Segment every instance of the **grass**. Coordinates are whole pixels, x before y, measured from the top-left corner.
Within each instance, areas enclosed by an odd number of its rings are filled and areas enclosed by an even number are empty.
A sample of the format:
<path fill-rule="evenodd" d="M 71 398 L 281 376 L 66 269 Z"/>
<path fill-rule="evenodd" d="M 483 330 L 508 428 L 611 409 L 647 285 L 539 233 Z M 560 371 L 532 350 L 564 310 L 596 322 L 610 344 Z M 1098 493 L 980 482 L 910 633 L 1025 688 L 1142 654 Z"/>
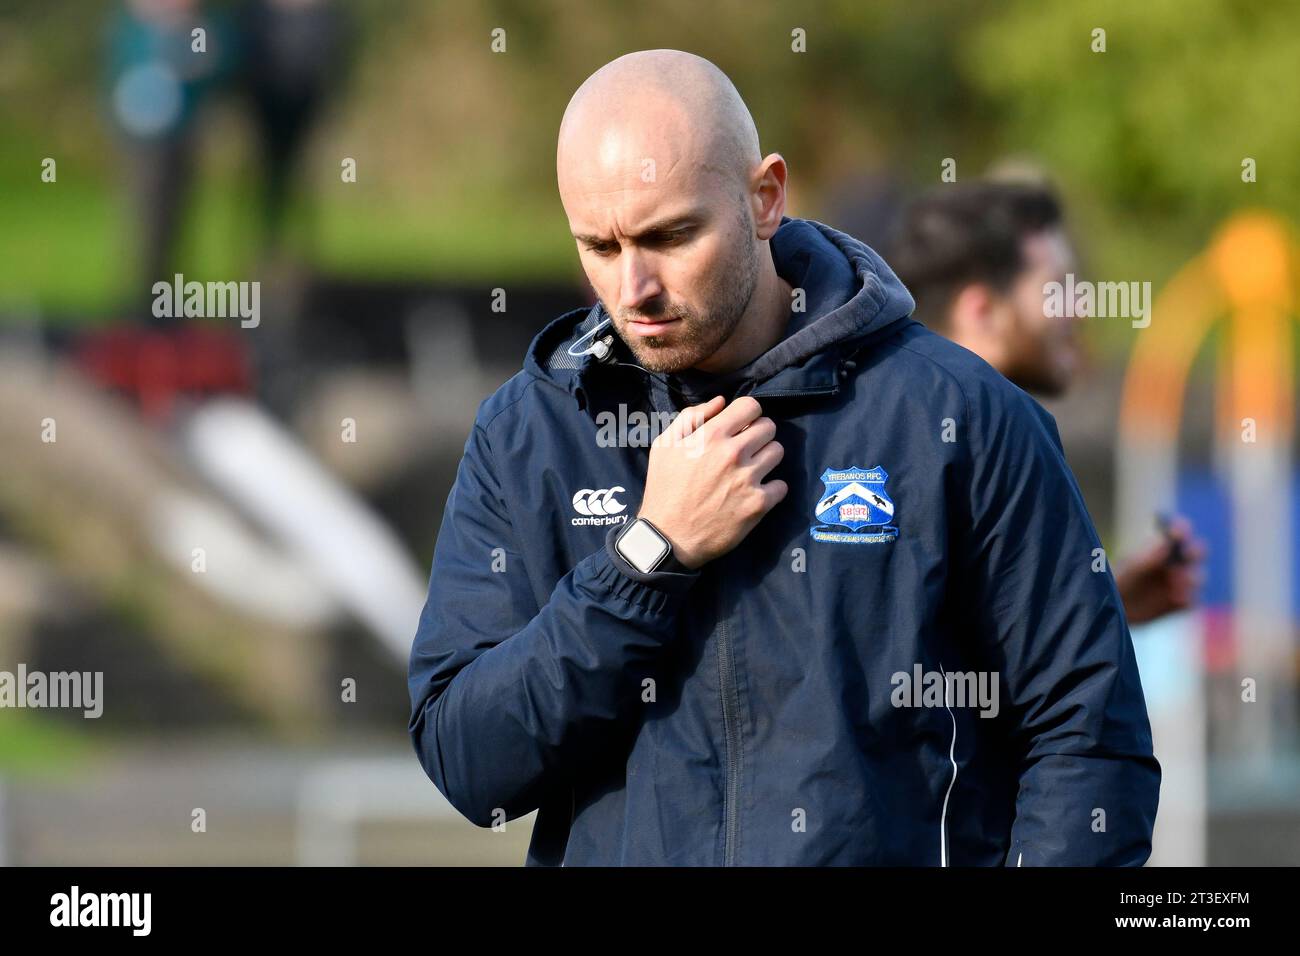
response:
<path fill-rule="evenodd" d="M 295 252 L 312 269 L 343 277 L 501 284 L 575 276 L 578 266 L 554 196 L 516 198 L 490 192 L 460 193 L 441 201 L 433 196 L 387 197 L 359 188 L 317 188 L 310 211 L 300 203 L 290 212 L 288 231 Z M 58 157 L 57 182 L 41 182 L 41 162 L 46 153 L 37 138 L 16 132 L 0 151 L 0 181 L 5 197 L 0 219 L 0 311 L 39 308 L 56 319 L 81 325 L 110 320 L 132 292 L 134 269 L 132 219 L 117 157 Z M 250 274 L 257 266 L 257 196 L 255 184 L 239 170 L 200 170 L 189 198 L 175 266 L 189 278 L 227 280 Z"/>
<path fill-rule="evenodd" d="M 91 742 L 88 735 L 68 728 L 65 724 L 25 710 L 0 709 L 0 772 L 16 774 L 67 772 L 82 765 L 88 754 L 97 749 Z"/>

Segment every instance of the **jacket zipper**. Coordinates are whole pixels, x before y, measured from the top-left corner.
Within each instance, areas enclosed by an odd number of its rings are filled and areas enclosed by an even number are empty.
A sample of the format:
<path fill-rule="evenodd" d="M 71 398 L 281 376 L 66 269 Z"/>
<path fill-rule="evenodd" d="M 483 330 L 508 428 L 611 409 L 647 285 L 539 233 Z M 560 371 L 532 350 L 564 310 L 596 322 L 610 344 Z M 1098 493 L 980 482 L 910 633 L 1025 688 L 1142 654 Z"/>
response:
<path fill-rule="evenodd" d="M 719 669 L 726 754 L 726 766 L 724 812 L 724 841 L 723 866 L 733 866 L 738 820 L 738 801 L 740 758 L 740 733 L 737 710 L 735 668 L 726 621 L 720 615 L 717 628 Z M 719 591 L 718 609 L 721 615 L 722 597 Z"/>

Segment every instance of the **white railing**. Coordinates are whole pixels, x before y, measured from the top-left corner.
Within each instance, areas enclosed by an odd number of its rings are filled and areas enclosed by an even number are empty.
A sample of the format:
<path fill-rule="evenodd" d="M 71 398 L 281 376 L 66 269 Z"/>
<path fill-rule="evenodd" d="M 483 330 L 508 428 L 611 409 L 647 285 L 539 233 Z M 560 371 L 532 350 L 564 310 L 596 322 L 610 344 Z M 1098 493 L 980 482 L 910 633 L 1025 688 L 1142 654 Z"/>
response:
<path fill-rule="evenodd" d="M 296 861 L 299 866 L 349 866 L 357 864 L 357 834 L 361 823 L 368 820 L 447 821 L 464 819 L 428 779 L 413 755 L 409 758 L 344 759 L 325 763 L 308 772 L 300 782 L 297 802 Z"/>

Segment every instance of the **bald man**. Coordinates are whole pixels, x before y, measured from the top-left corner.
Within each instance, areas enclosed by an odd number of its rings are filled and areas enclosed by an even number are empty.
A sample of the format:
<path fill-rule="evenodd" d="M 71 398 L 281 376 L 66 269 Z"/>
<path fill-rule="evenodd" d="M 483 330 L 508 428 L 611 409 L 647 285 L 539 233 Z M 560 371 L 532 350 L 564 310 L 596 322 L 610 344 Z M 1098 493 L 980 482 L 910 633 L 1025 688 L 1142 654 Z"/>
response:
<path fill-rule="evenodd" d="M 785 216 L 787 164 L 776 152 L 763 156 L 751 116 L 728 78 L 706 60 L 673 50 L 629 53 L 598 70 L 575 92 L 561 123 L 557 154 L 559 192 L 581 262 L 599 302 L 559 317 L 537 335 L 518 373 L 481 404 L 445 511 L 409 669 L 412 742 L 429 777 L 457 810 L 479 826 L 501 826 L 536 809 L 529 865 L 1139 865 L 1148 858 L 1160 776 L 1123 609 L 1049 415 L 984 362 L 911 320 L 912 297 L 868 246 L 821 223 Z"/>

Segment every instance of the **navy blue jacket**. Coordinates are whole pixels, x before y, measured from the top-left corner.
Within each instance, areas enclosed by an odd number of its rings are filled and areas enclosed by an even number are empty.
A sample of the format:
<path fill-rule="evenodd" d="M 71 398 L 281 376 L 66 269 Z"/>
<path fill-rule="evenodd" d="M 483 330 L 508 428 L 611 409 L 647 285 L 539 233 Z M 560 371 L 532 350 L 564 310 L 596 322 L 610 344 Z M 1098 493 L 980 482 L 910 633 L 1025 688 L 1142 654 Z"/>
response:
<path fill-rule="evenodd" d="M 1140 865 L 1148 858 L 1161 778 L 1123 606 L 1049 414 L 979 358 L 909 319 L 914 301 L 885 263 L 867 246 L 817 222 L 786 218 L 770 243 L 778 274 L 806 296 L 781 343 L 733 376 L 661 375 L 641 371 L 617 335 L 603 358 L 597 343 L 614 328 L 599 305 L 560 316 L 535 338 L 521 371 L 481 404 L 448 499 L 410 662 L 411 735 L 427 775 L 460 813 L 484 827 L 537 811 L 528 865 Z M 790 492 L 733 551 L 695 571 L 639 573 L 612 550 L 613 536 L 638 509 L 652 437 L 674 411 L 718 392 L 753 395 L 775 423 L 786 456 L 769 477 L 785 479 Z"/>

